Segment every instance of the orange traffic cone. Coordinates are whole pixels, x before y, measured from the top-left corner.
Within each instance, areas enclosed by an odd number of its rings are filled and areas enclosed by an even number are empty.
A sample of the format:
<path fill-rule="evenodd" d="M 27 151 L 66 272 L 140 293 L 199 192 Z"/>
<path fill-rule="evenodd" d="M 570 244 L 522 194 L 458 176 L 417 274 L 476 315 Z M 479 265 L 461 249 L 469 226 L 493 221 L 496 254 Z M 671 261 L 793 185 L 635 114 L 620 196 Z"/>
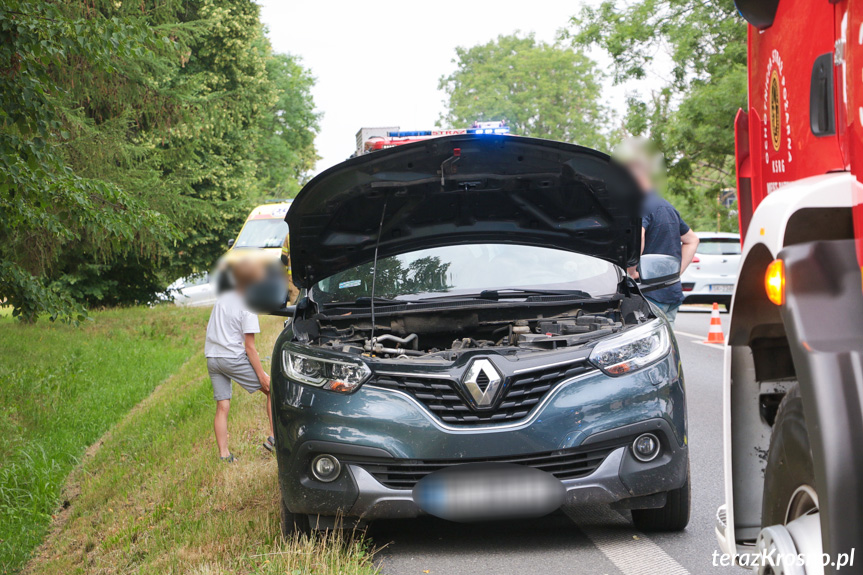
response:
<path fill-rule="evenodd" d="M 709 331 L 707 339 L 702 343 L 719 344 L 724 344 L 725 342 L 719 312 L 719 308 L 718 303 L 714 302 L 712 310 Z"/>

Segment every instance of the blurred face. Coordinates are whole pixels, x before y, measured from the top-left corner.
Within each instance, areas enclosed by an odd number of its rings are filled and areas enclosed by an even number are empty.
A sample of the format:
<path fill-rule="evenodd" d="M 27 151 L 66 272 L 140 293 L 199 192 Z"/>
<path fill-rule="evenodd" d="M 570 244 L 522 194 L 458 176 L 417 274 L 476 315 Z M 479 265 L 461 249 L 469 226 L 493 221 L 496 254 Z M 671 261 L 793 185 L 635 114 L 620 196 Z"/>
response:
<path fill-rule="evenodd" d="M 641 189 L 643 193 L 648 193 L 654 190 L 655 188 L 649 169 L 642 162 L 631 162 L 626 165 Z"/>
<path fill-rule="evenodd" d="M 615 156 L 630 172 L 643 192 L 648 193 L 656 190 L 664 180 L 664 162 L 662 156 L 653 143 L 642 137 L 633 137 L 622 142 L 616 149 Z"/>
<path fill-rule="evenodd" d="M 264 275 L 264 268 L 262 262 L 249 258 L 235 262 L 232 267 L 232 270 L 235 282 L 236 289 L 242 294 L 249 285 L 261 281 Z"/>

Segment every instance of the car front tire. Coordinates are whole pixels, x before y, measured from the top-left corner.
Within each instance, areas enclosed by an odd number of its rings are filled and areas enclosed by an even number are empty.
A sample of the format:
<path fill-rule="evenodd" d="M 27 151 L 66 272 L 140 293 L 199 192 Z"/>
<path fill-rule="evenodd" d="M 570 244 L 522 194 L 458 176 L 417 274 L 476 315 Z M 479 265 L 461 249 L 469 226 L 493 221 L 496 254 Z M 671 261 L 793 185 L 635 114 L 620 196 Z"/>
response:
<path fill-rule="evenodd" d="M 691 494 L 689 470 L 687 466 L 687 476 L 684 485 L 680 488 L 667 492 L 666 504 L 662 508 L 650 509 L 636 509 L 632 510 L 633 523 L 637 530 L 648 532 L 658 532 L 681 531 L 688 525 L 690 514 Z"/>
<path fill-rule="evenodd" d="M 311 530 L 307 516 L 303 514 L 294 514 L 289 511 L 285 503 L 284 498 L 280 498 L 281 517 L 280 524 L 282 534 L 284 538 L 288 539 L 294 537 L 294 535 L 311 535 Z"/>

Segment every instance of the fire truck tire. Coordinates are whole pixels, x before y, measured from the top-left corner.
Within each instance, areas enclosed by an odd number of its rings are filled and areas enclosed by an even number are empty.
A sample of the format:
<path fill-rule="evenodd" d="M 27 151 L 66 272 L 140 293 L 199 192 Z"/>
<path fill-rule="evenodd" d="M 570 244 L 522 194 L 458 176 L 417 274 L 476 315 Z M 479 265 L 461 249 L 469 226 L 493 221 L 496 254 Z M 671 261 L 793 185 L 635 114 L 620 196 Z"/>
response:
<path fill-rule="evenodd" d="M 690 517 L 691 494 L 689 469 L 687 468 L 686 480 L 683 486 L 677 489 L 667 492 L 666 504 L 662 508 L 650 509 L 632 509 L 633 524 L 639 531 L 656 532 L 682 531 L 687 525 Z"/>
<path fill-rule="evenodd" d="M 787 393 L 780 404 L 773 429 L 767 457 L 762 507 L 762 528 L 774 525 L 783 525 L 803 515 L 817 505 L 817 496 L 815 490 L 814 467 L 799 386 L 794 385 Z"/>

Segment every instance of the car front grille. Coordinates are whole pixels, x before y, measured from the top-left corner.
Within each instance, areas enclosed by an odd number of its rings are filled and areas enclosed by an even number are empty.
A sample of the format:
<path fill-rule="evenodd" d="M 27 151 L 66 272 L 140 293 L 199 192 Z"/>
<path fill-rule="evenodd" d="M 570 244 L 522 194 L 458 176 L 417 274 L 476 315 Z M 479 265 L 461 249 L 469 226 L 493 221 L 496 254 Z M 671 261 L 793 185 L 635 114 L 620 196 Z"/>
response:
<path fill-rule="evenodd" d="M 594 472 L 611 452 L 625 443 L 618 445 L 606 445 L 602 447 L 586 447 L 528 455 L 475 459 L 421 460 L 390 459 L 351 461 L 343 462 L 360 466 L 373 476 L 382 484 L 393 489 L 412 489 L 419 480 L 432 473 L 448 467 L 470 463 L 491 462 L 523 465 L 544 471 L 561 480 L 583 477 Z"/>
<path fill-rule="evenodd" d="M 584 362 L 575 362 L 563 366 L 547 369 L 542 369 L 508 377 L 505 383 L 501 399 L 493 409 L 485 410 L 475 410 L 462 394 L 457 381 L 449 379 L 426 378 L 421 376 L 386 375 L 380 374 L 373 380 L 372 385 L 388 389 L 392 389 L 408 393 L 425 406 L 444 423 L 457 425 L 488 424 L 516 421 L 527 416 L 534 407 L 559 383 L 592 370 L 592 366 Z"/>

